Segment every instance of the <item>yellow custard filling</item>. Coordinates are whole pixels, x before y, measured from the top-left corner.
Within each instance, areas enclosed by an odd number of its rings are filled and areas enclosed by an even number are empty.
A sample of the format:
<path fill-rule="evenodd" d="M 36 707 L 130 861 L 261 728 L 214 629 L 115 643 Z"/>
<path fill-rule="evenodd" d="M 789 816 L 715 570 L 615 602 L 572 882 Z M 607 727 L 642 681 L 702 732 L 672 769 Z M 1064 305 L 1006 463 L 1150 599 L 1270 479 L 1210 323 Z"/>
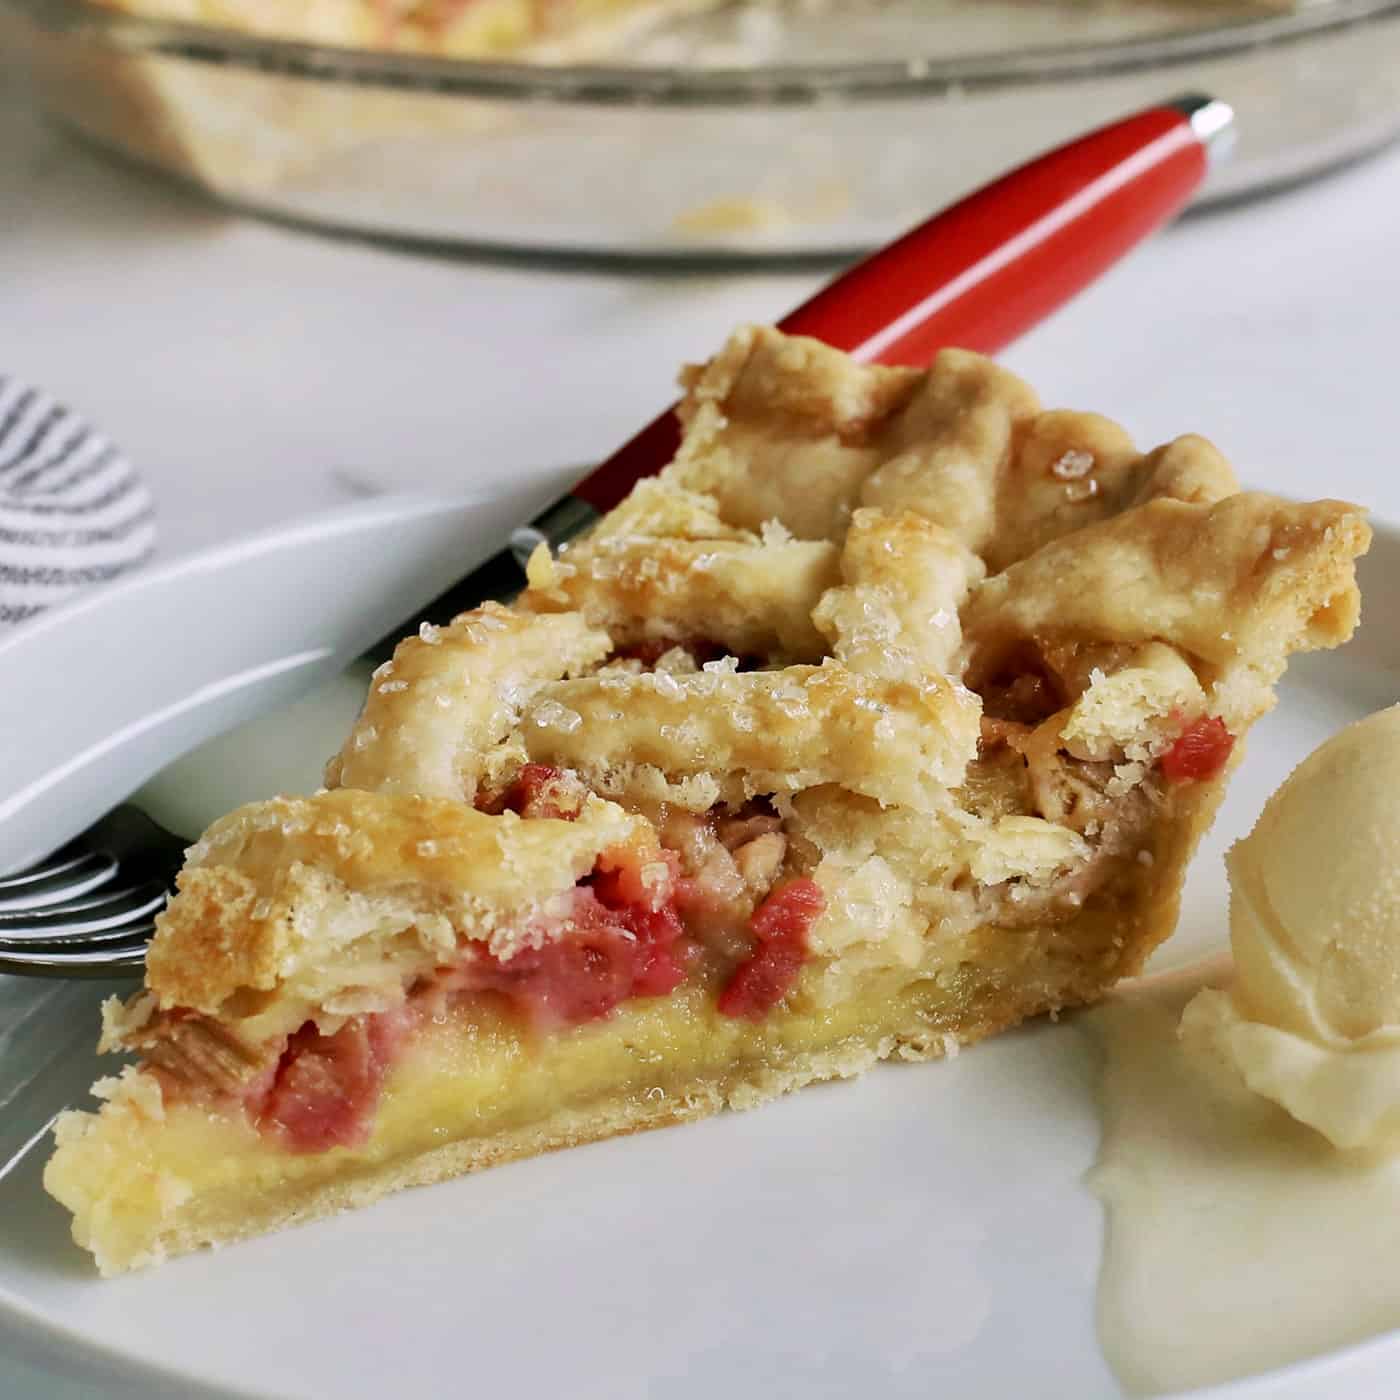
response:
<path fill-rule="evenodd" d="M 432 1154 L 455 1147 L 483 1165 L 583 1139 L 571 1116 L 606 1117 L 612 1128 L 653 1126 L 753 1103 L 808 1081 L 852 1074 L 903 1045 L 920 1058 L 944 1053 L 947 1037 L 968 1038 L 970 1007 L 996 999 L 994 988 L 968 986 L 965 971 L 923 976 L 886 974 L 871 978 L 863 993 L 834 1005 L 778 1010 L 757 1024 L 718 1014 L 711 989 L 689 984 L 668 997 L 639 999 L 618 1008 L 608 1019 L 533 1038 L 523 1037 L 515 1021 L 476 1005 L 420 1027 L 388 1075 L 366 1144 L 298 1155 L 260 1133 L 239 1111 L 219 1112 L 190 1102 L 165 1106 L 153 1077 L 132 1069 L 106 1086 L 110 1098 L 101 1115 L 66 1113 L 56 1129 L 59 1146 L 44 1175 L 47 1189 L 74 1213 L 74 1236 L 109 1274 L 157 1261 L 170 1248 L 245 1235 L 364 1202 L 399 1186 L 437 1179 Z M 1018 1013 L 1008 1006 L 991 1012 L 1001 1024 Z M 329 1182 L 337 1183 L 333 1201 L 315 1200 Z"/>

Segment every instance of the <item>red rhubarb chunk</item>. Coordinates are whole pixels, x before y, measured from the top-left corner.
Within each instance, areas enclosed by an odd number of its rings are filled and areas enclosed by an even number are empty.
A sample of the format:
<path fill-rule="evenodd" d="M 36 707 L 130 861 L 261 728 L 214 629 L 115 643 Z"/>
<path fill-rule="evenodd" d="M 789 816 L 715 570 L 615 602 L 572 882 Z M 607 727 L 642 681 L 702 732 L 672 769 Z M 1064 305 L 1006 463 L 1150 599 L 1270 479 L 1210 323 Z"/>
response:
<path fill-rule="evenodd" d="M 331 1036 L 324 1035 L 309 1021 L 290 1037 L 259 1113 L 260 1128 L 282 1139 L 293 1152 L 317 1152 L 336 1146 L 358 1146 L 366 1140 L 386 1068 L 403 1031 L 392 1014 L 356 1017 Z"/>
<path fill-rule="evenodd" d="M 489 971 L 483 970 L 478 986 L 503 992 L 539 1027 L 576 1024 L 604 1017 L 632 993 L 635 957 L 621 930 L 600 928 L 534 949 L 527 949 Z"/>
<path fill-rule="evenodd" d="M 463 990 L 491 990 L 503 994 L 539 1029 L 603 1018 L 626 998 L 670 994 L 686 974 L 680 960 L 684 928 L 673 902 L 676 859 L 670 852 L 623 850 L 605 854 L 589 883 L 575 889 L 568 912 L 549 918 L 562 920 L 564 927 L 550 930 L 538 947 L 527 947 L 506 961 L 481 955 L 456 979 Z"/>
<path fill-rule="evenodd" d="M 648 892 L 644 899 L 614 910 L 623 926 L 635 939 L 632 955 L 632 996 L 657 996 L 670 994 L 684 979 L 685 972 L 678 958 L 678 941 L 684 937 L 685 929 L 673 902 L 669 901 L 652 910 L 644 900 L 656 897 L 654 892 Z"/>
<path fill-rule="evenodd" d="M 634 967 L 632 985 L 632 995 L 646 997 L 668 995 L 684 980 L 685 971 L 671 947 L 654 947 L 641 950 Z"/>
<path fill-rule="evenodd" d="M 499 815 L 508 811 L 529 819 L 575 820 L 582 809 L 588 793 L 573 773 L 551 765 L 530 763 L 523 766 L 513 781 L 505 789 L 484 790 L 478 794 L 474 804 L 478 810 L 491 815 Z"/>
<path fill-rule="evenodd" d="M 1218 775 L 1223 769 L 1232 751 L 1235 739 L 1219 717 L 1202 717 L 1188 726 L 1161 758 L 1161 765 L 1164 776 L 1173 783 L 1208 780 Z"/>
<path fill-rule="evenodd" d="M 786 996 L 796 981 L 806 956 L 805 946 L 795 939 L 784 938 L 761 943 L 753 954 L 738 967 L 720 994 L 718 1008 L 722 1015 L 758 1022 Z"/>
<path fill-rule="evenodd" d="M 789 993 L 797 979 L 808 952 L 807 937 L 811 925 L 826 907 L 822 889 L 809 879 L 797 879 L 773 891 L 752 916 L 749 927 L 757 942 L 750 956 L 737 968 L 719 996 L 718 1009 L 724 1015 L 758 1022 Z"/>
<path fill-rule="evenodd" d="M 796 879 L 771 892 L 750 919 L 750 929 L 756 938 L 764 940 L 796 936 L 805 943 L 806 934 L 810 926 L 825 908 L 825 897 L 820 887 L 812 879 Z"/>

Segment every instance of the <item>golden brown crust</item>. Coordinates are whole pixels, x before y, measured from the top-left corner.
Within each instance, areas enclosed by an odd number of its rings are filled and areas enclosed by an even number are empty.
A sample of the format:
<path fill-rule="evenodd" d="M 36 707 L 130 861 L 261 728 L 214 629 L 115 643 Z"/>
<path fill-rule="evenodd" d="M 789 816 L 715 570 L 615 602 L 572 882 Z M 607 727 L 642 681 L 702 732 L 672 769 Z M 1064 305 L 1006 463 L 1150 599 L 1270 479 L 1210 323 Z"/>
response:
<path fill-rule="evenodd" d="M 686 392 L 680 411 L 686 432 L 680 451 L 666 475 L 671 484 L 712 498 L 725 522 L 753 531 L 774 520 L 801 539 L 838 538 L 859 499 L 860 486 L 886 455 L 879 433 L 906 403 L 923 377 L 914 370 L 881 368 L 854 370 L 845 357 L 812 340 L 788 338 L 768 328 L 749 327 L 735 332 L 714 360 L 685 374 Z"/>
<path fill-rule="evenodd" d="M 1209 506 L 1158 498 L 1051 544 L 985 582 L 971 597 L 963 617 L 971 672 L 987 672 L 1016 641 L 1094 638 L 1108 644 L 1168 643 L 1194 662 L 1208 664 L 1232 730 L 1244 726 L 1270 706 L 1272 687 L 1290 651 L 1338 645 L 1352 634 L 1360 611 L 1352 563 L 1369 546 L 1370 530 L 1358 508 L 1333 500 L 1301 505 L 1256 493 L 1239 493 Z"/>
<path fill-rule="evenodd" d="M 961 639 L 959 612 L 972 586 L 985 575 L 983 563 L 942 526 L 910 510 L 891 513 L 864 507 L 854 513 L 843 543 L 840 564 L 843 585 L 825 593 L 813 614 L 816 625 L 826 636 L 833 656 L 850 669 L 872 675 L 917 681 L 924 674 L 953 674 Z"/>
<path fill-rule="evenodd" d="M 672 779 L 711 778 L 716 799 L 739 801 L 756 794 L 786 793 L 833 782 L 886 803 L 924 810 L 941 805 L 948 788 L 958 786 L 978 743 L 980 708 L 973 695 L 939 675 L 929 673 L 918 683 L 865 677 L 830 661 L 821 667 L 791 666 L 778 671 L 617 674 L 582 678 L 542 687 L 521 718 L 524 743 L 532 759 L 572 768 L 601 791 L 626 791 L 634 768 L 649 767 Z"/>
<path fill-rule="evenodd" d="M 755 326 L 736 332 L 719 356 L 689 374 L 681 412 L 688 432 L 679 454 L 663 478 L 668 484 L 711 499 L 725 525 L 755 531 L 773 519 L 802 539 L 841 539 L 858 506 L 917 513 L 937 523 L 996 572 L 1047 543 L 1145 501 L 1165 497 L 1201 504 L 1219 500 L 1238 489 L 1233 473 L 1219 453 L 1202 438 L 1187 437 L 1143 456 L 1120 427 L 1095 414 L 1042 409 L 1032 389 L 982 356 L 959 350 L 941 351 L 928 371 L 856 365 L 829 347 Z"/>
<path fill-rule="evenodd" d="M 618 648 L 658 640 L 719 642 L 734 656 L 783 657 L 792 661 L 818 661 L 825 652 L 824 639 L 813 623 L 812 613 L 823 593 L 838 581 L 838 548 L 827 541 L 762 540 L 757 537 L 686 539 L 612 533 L 571 550 L 567 561 L 536 571 L 525 605 L 541 612 L 578 610 L 590 625 L 607 631 Z"/>
<path fill-rule="evenodd" d="M 577 673 L 609 654 L 612 641 L 574 612 L 534 618 L 489 602 L 440 628 L 425 623 L 419 633 L 400 642 L 391 661 L 377 670 L 363 710 L 339 755 L 328 765 L 327 785 L 390 793 L 442 797 L 470 803 L 483 776 L 490 770 L 494 751 L 514 732 L 524 700 L 542 683 Z"/>

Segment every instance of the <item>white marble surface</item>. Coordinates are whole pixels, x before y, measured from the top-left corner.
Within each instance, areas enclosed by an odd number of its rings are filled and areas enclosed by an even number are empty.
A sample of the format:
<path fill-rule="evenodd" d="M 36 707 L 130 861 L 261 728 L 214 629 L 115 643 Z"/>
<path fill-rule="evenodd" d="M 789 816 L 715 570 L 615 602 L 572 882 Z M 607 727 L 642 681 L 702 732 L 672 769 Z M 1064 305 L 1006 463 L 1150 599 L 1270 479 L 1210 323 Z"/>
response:
<path fill-rule="evenodd" d="M 586 462 L 615 444 L 668 398 L 675 365 L 708 352 L 735 321 L 777 316 L 820 280 L 821 273 L 665 276 L 551 270 L 422 257 L 270 227 L 214 210 L 186 193 L 103 160 L 38 122 L 0 81 L 0 364 L 45 383 L 103 426 L 145 470 L 161 502 L 162 550 L 180 553 L 368 490 L 453 487 Z M 1147 443 L 1189 429 L 1214 437 L 1250 483 L 1297 495 L 1344 494 L 1400 521 L 1395 326 L 1400 315 L 1400 151 L 1393 151 L 1311 185 L 1190 219 L 1159 238 L 1005 357 L 1053 402 L 1109 411 Z M 0 1357 L 0 1395 L 84 1396 Z"/>

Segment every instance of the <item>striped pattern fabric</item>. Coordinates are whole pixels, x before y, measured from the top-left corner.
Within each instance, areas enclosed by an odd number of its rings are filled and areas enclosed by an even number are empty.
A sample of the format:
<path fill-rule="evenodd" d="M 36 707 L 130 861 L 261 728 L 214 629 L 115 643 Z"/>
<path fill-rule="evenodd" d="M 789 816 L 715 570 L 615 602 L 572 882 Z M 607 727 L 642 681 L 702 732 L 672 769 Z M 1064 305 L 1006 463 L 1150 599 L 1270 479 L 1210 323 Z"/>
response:
<path fill-rule="evenodd" d="M 46 393 L 15 378 L 0 374 L 0 633 L 85 586 L 106 581 L 148 558 L 154 545 L 154 506 L 147 488 L 126 458 L 100 433 Z"/>

